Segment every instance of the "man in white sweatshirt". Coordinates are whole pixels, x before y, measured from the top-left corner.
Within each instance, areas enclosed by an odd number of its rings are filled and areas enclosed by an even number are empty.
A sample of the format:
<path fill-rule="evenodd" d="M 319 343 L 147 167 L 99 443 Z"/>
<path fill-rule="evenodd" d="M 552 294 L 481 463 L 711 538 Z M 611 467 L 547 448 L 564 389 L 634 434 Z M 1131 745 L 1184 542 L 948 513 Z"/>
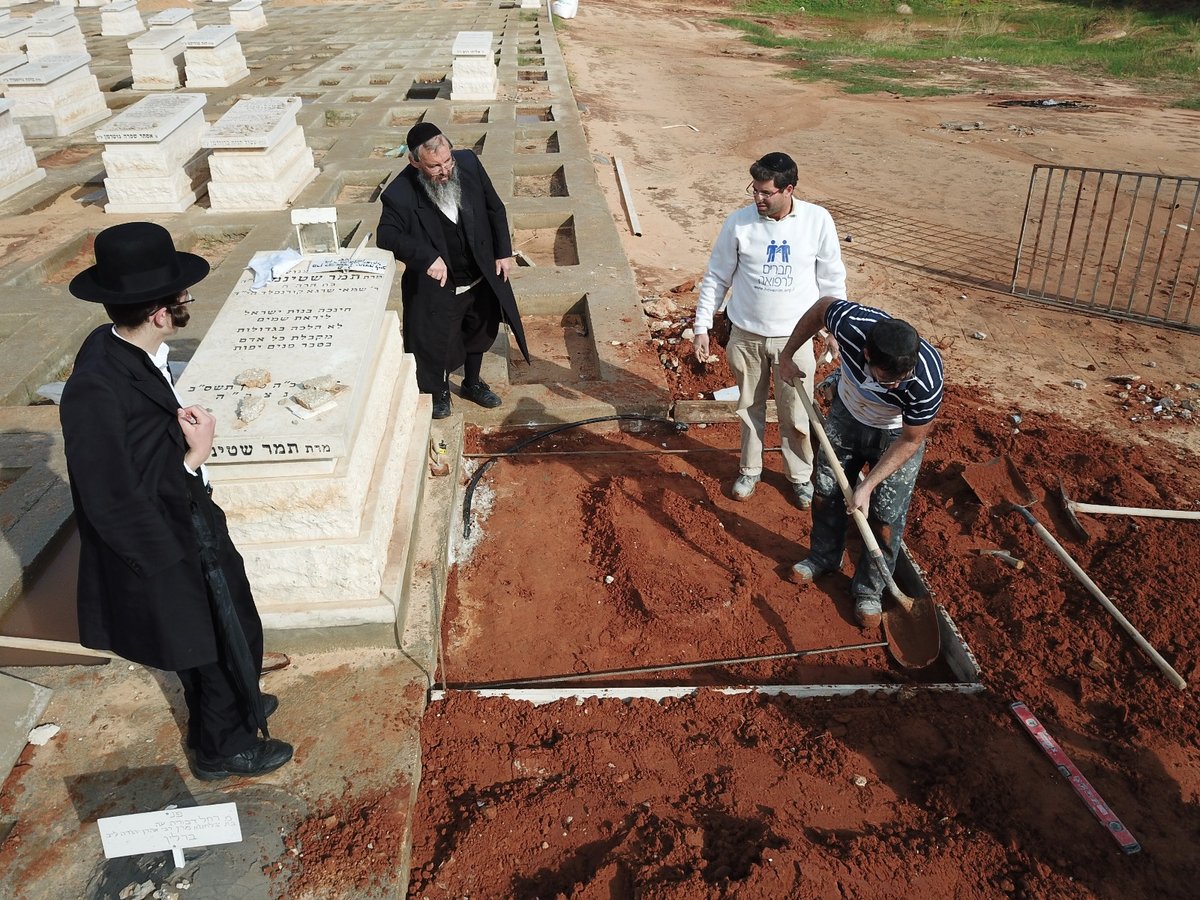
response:
<path fill-rule="evenodd" d="M 727 349 L 728 362 L 740 391 L 737 413 L 742 422 L 740 472 L 731 489 L 736 500 L 749 499 L 761 477 L 769 381 L 773 375 L 785 473 L 800 509 L 811 507 L 813 452 L 808 431 L 808 420 L 794 387 L 779 378 L 780 354 L 798 320 L 822 297 L 846 298 L 845 271 L 833 219 L 825 209 L 794 197 L 798 174 L 796 163 L 786 154 L 773 151 L 750 166 L 752 204 L 731 214 L 725 221 L 712 252 L 696 305 L 694 350 L 699 361 L 707 361 L 710 351 L 709 333 L 715 311 L 730 293 L 725 311 L 732 327 Z M 811 396 L 816 364 L 812 341 L 805 342 L 792 358 L 805 375 L 804 386 Z M 836 342 L 827 346 L 836 355 Z"/>

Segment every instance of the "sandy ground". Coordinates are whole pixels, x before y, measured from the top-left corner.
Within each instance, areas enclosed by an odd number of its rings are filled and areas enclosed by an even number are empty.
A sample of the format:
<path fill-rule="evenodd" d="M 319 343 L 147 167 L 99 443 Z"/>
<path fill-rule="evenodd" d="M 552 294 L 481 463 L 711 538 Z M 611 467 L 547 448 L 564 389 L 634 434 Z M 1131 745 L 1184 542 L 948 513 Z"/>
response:
<path fill-rule="evenodd" d="M 1057 72 L 968 71 L 973 78 L 992 76 L 1011 98 L 1015 81 L 1031 96 L 1085 99 L 1096 108 L 1071 113 L 989 106 L 1000 90 L 913 101 L 884 95 L 847 96 L 833 85 L 795 83 L 776 52 L 752 46 L 713 19 L 729 13 L 729 4 L 666 5 L 624 1 L 582 4 L 577 18 L 556 23 L 598 172 L 646 298 L 703 274 L 712 242 L 725 216 L 744 203 L 749 163 L 766 152 L 783 149 L 800 164 L 799 196 L 869 207 L 953 230 L 1016 243 L 1033 164 L 1052 163 L 1195 176 L 1200 140 L 1200 113 L 1168 108 L 1121 85 Z M 1101 382 L 1105 375 L 1134 372 L 1168 384 L 1200 381 L 1200 337 L 1061 311 L 978 288 L 951 283 L 859 255 L 852 243 L 843 245 L 851 297 L 905 317 L 942 349 L 952 381 L 979 385 L 1022 409 L 1051 410 L 1090 427 L 1109 429 L 1139 440 Z M 633 191 L 642 237 L 630 233 L 611 162 L 620 156 Z M 1163 436 L 1192 451 L 1200 449 L 1200 429 L 1177 426 Z M 945 122 L 981 122 L 988 131 L 959 132 L 940 127 Z M 989 335 L 984 344 L 968 337 L 977 330 Z M 1084 391 L 1068 386 L 1076 378 L 1088 383 Z"/>

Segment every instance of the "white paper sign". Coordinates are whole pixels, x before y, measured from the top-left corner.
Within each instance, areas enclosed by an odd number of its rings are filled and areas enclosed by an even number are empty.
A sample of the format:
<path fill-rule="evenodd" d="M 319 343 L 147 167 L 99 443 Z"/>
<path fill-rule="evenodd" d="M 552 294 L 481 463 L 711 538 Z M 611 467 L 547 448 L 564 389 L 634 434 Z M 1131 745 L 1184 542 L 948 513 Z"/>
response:
<path fill-rule="evenodd" d="M 110 858 L 139 855 L 152 852 L 180 850 L 190 848 L 240 842 L 242 838 L 236 803 L 226 803 L 101 818 L 97 820 L 105 857 Z"/>
<path fill-rule="evenodd" d="M 316 259 L 311 262 L 308 269 L 308 274 L 317 274 L 342 271 L 381 274 L 385 273 L 389 264 L 388 260 L 342 257 Z"/>

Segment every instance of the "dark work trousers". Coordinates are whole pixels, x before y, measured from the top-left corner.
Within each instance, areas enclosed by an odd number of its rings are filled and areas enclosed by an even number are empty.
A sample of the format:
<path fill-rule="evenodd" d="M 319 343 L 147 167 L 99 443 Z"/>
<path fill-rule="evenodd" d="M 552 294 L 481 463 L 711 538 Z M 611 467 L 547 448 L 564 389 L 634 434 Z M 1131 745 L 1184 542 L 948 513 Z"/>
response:
<path fill-rule="evenodd" d="M 841 567 L 850 517 L 835 475 L 822 448 L 816 459 L 809 558 L 822 570 L 833 571 Z M 914 455 L 876 487 L 871 497 L 869 519 L 876 526 L 879 545 L 889 572 L 894 572 L 912 496 L 924 451 L 924 443 Z M 858 422 L 835 393 L 826 422 L 826 433 L 850 484 L 854 486 L 866 466 L 876 464 L 901 433 L 901 429 L 874 428 Z M 887 584 L 864 543 L 852 580 L 851 593 L 856 600 L 879 600 Z"/>
<path fill-rule="evenodd" d="M 221 657 L 214 663 L 178 671 L 189 713 L 187 745 L 200 755 L 210 759 L 237 754 L 252 747 L 258 739 L 256 723 L 245 698 L 225 661 L 223 648 L 218 646 Z M 256 671 L 260 671 L 263 651 L 263 635 L 257 614 L 247 615 L 241 604 L 247 600 L 235 591 L 234 598 L 252 658 L 257 661 Z"/>
<path fill-rule="evenodd" d="M 455 296 L 453 304 L 446 311 L 445 332 L 448 336 L 445 346 L 445 358 L 433 359 L 418 348 L 406 347 L 414 356 L 416 361 L 418 388 L 423 393 L 437 394 L 448 390 L 448 373 L 466 364 L 466 378 L 468 382 L 477 380 L 483 354 L 492 346 L 499 331 L 500 307 L 486 281 L 482 281 L 471 290 Z"/>

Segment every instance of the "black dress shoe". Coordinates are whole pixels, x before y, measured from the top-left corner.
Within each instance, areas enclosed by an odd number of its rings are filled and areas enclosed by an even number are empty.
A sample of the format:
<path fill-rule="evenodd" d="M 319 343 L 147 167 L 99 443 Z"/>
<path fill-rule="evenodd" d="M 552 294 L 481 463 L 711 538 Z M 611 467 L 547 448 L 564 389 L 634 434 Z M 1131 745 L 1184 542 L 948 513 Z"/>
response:
<path fill-rule="evenodd" d="M 211 781 L 233 776 L 254 777 L 274 771 L 290 760 L 294 754 L 292 745 L 277 739 L 260 740 L 250 748 L 238 754 L 210 759 L 197 753 L 194 765 L 194 773 L 199 780 Z"/>
<path fill-rule="evenodd" d="M 498 407 L 502 404 L 502 400 L 497 394 L 490 390 L 489 386 L 483 381 L 479 381 L 472 384 L 463 383 L 460 394 L 465 398 L 481 406 L 489 409 Z"/>
<path fill-rule="evenodd" d="M 278 696 L 267 693 L 260 693 L 261 702 L 264 718 L 269 718 L 275 712 L 279 704 Z"/>
<path fill-rule="evenodd" d="M 452 409 L 450 392 L 447 390 L 433 394 L 432 419 L 443 419 L 450 416 Z"/>

